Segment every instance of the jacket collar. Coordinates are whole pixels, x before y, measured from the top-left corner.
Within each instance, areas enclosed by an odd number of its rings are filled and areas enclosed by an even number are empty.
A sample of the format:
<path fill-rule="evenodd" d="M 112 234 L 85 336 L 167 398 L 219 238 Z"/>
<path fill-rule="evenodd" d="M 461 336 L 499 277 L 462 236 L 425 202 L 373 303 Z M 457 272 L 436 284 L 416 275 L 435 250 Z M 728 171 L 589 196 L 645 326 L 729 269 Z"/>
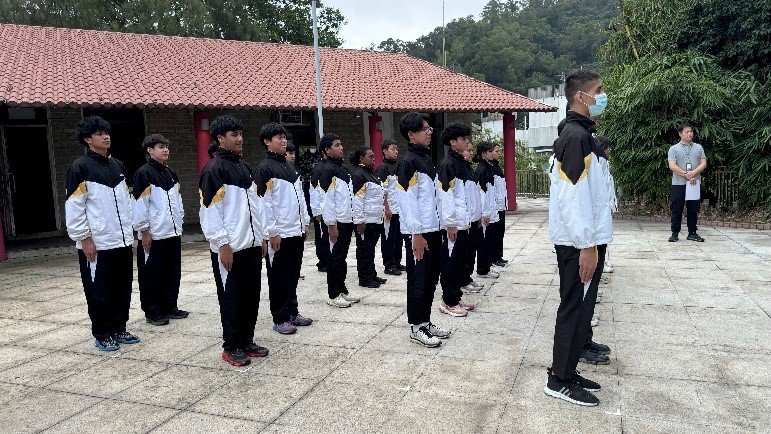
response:
<path fill-rule="evenodd" d="M 168 167 L 167 164 L 162 163 L 150 157 L 148 157 L 148 161 L 147 161 L 150 166 L 155 168 L 161 171 L 163 171 Z"/>
<path fill-rule="evenodd" d="M 464 156 L 458 152 L 452 149 L 449 149 L 448 155 L 452 158 L 464 162 L 466 161 Z"/>
<path fill-rule="evenodd" d="M 596 124 L 595 122 L 579 113 L 572 111 L 568 111 L 564 120 L 565 124 L 572 123 L 576 123 L 581 127 L 587 130 L 591 133 L 595 132 L 595 128 Z"/>
<path fill-rule="evenodd" d="M 392 164 L 396 164 L 398 160 L 386 158 L 384 157 L 382 162 L 385 163 Z"/>
<path fill-rule="evenodd" d="M 408 143 L 408 151 L 417 154 L 421 156 L 430 156 L 429 154 L 430 148 L 421 146 L 412 143 Z"/>
<path fill-rule="evenodd" d="M 267 151 L 267 158 L 283 163 L 285 163 L 286 159 L 285 155 L 282 155 L 271 151 Z"/>
<path fill-rule="evenodd" d="M 342 160 L 342 159 L 329 156 L 326 159 L 326 160 L 339 166 L 342 166 L 343 161 Z"/>
<path fill-rule="evenodd" d="M 93 151 L 89 148 L 86 152 L 86 155 L 92 158 L 101 164 L 102 164 L 106 165 L 111 157 L 111 156 L 108 151 L 107 156 L 97 153 Z"/>
<path fill-rule="evenodd" d="M 373 169 L 370 167 L 365 166 L 361 164 L 360 164 L 356 166 L 359 168 L 360 168 L 365 171 L 369 173 L 373 173 Z"/>
<path fill-rule="evenodd" d="M 240 160 L 242 158 L 241 155 L 235 152 L 230 151 L 220 147 L 217 151 L 216 156 L 227 160 L 236 162 Z"/>

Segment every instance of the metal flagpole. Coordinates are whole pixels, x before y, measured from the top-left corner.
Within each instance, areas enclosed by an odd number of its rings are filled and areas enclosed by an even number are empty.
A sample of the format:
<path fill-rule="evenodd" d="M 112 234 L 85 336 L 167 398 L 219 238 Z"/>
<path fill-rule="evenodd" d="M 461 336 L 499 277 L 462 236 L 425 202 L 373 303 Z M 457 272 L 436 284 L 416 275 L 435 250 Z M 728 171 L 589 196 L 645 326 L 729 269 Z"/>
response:
<path fill-rule="evenodd" d="M 443 63 L 443 67 L 446 68 L 446 61 L 445 40 L 445 0 L 443 0 L 443 6 L 442 13 L 443 11 L 442 19 L 443 23 L 442 36 L 442 45 Z"/>
<path fill-rule="evenodd" d="M 316 0 L 312 0 L 312 7 L 313 30 L 314 44 L 315 72 L 316 87 L 317 109 L 318 121 L 319 137 L 324 136 L 323 124 L 322 101 L 322 92 L 320 70 L 320 61 L 317 20 L 316 5 Z"/>

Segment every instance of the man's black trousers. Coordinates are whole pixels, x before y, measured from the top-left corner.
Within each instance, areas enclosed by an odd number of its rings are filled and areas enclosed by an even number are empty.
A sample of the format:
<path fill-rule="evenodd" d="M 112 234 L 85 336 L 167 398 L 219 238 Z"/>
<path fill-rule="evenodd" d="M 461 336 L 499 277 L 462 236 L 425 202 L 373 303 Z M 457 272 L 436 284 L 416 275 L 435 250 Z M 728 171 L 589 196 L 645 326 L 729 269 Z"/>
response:
<path fill-rule="evenodd" d="M 441 230 L 442 242 L 442 266 L 440 280 L 442 291 L 442 299 L 446 306 L 456 306 L 461 299 L 463 294 L 460 288 L 464 285 L 467 263 L 465 255 L 468 242 L 468 230 L 458 230 L 456 240 L 453 244 L 451 254 L 449 250 L 450 243 L 446 230 Z"/>
<path fill-rule="evenodd" d="M 230 351 L 244 348 L 253 340 L 260 298 L 262 258 L 262 247 L 252 247 L 233 253 L 233 262 L 230 272 L 226 271 L 220 262 L 218 253 L 211 253 L 211 257 L 219 304 L 223 331 L 223 350 Z"/>
<path fill-rule="evenodd" d="M 150 255 L 146 255 L 140 240 L 137 249 L 137 260 L 138 278 L 141 306 L 147 318 L 157 318 L 168 314 L 176 310 L 179 292 L 181 275 L 181 236 L 151 241 Z"/>
<path fill-rule="evenodd" d="M 408 324 L 415 325 L 429 322 L 432 304 L 441 269 L 442 243 L 440 231 L 421 234 L 427 243 L 427 248 L 424 252 L 422 260 L 416 262 L 412 249 L 412 235 L 404 235 L 406 253 L 407 283 L 407 306 Z"/>
<path fill-rule="evenodd" d="M 494 233 L 495 237 L 493 247 L 492 260 L 494 261 L 503 259 L 503 243 L 505 231 L 505 218 L 506 214 L 505 211 L 499 211 L 499 221 L 493 225 L 497 226 L 496 227 Z"/>
<path fill-rule="evenodd" d="M 377 243 L 383 229 L 383 225 L 376 223 L 368 223 L 365 225 L 364 236 L 360 235 L 355 229 L 356 245 L 356 254 L 358 281 L 363 283 L 369 280 L 374 279 L 377 275 L 375 268 L 375 251 Z"/>
<path fill-rule="evenodd" d="M 472 275 L 474 270 L 477 251 L 477 243 L 479 222 L 478 220 L 471 223 L 468 233 L 468 235 L 464 257 L 464 272 L 461 287 L 469 284 L 473 282 Z"/>
<path fill-rule="evenodd" d="M 383 260 L 383 265 L 386 270 L 393 268 L 401 264 L 403 244 L 403 239 L 400 230 L 400 222 L 398 214 L 393 214 L 391 218 L 387 238 L 385 232 L 385 226 L 383 226 L 381 241 L 381 253 Z"/>
<path fill-rule="evenodd" d="M 282 238 L 278 251 L 268 255 L 266 262 L 269 288 L 270 306 L 274 324 L 279 324 L 289 321 L 291 316 L 296 316 L 298 312 L 297 288 L 300 274 L 304 245 L 304 241 L 302 236 Z"/>
<path fill-rule="evenodd" d="M 350 245 L 354 225 L 351 223 L 345 223 L 337 222 L 338 235 L 337 242 L 334 243 L 328 262 L 327 269 L 327 273 L 328 294 L 330 299 L 337 298 L 340 294 L 349 293 L 345 285 L 345 281 L 347 274 L 347 264 L 346 260 Z"/>
<path fill-rule="evenodd" d="M 317 220 L 316 218 L 313 218 L 314 232 L 315 250 L 318 261 L 316 265 L 318 269 L 327 268 L 330 254 L 328 235 L 328 230 L 326 224 Z"/>
<path fill-rule="evenodd" d="M 133 275 L 133 269 L 132 246 L 113 249 L 98 251 L 95 263 L 89 263 L 83 251 L 79 249 L 78 254 L 81 277 L 88 306 L 88 313 L 91 320 L 93 336 L 98 339 L 103 339 L 115 333 L 125 331 L 127 322 L 129 318 L 129 309 L 131 298 Z"/>
<path fill-rule="evenodd" d="M 687 221 L 688 233 L 692 234 L 697 232 L 697 220 L 700 207 L 700 200 L 685 200 L 685 195 L 686 185 L 671 185 L 670 207 L 671 213 L 671 233 L 679 233 L 681 228 L 683 209 L 685 207 L 687 211 Z"/>
<path fill-rule="evenodd" d="M 477 269 L 477 274 L 482 275 L 488 274 L 491 268 L 493 260 L 496 238 L 495 234 L 497 228 L 496 223 L 491 223 L 486 228 L 481 225 L 476 229 L 477 261 L 476 265 Z"/>
<path fill-rule="evenodd" d="M 573 376 L 579 360 L 581 352 L 591 329 L 591 320 L 594 313 L 598 287 L 604 264 L 606 245 L 597 246 L 597 267 L 585 296 L 584 285 L 580 280 L 579 271 L 579 261 L 580 249 L 570 246 L 564 246 L 556 245 L 556 249 L 560 281 L 560 304 L 556 316 L 553 352 L 552 373 L 562 380 L 568 380 Z"/>

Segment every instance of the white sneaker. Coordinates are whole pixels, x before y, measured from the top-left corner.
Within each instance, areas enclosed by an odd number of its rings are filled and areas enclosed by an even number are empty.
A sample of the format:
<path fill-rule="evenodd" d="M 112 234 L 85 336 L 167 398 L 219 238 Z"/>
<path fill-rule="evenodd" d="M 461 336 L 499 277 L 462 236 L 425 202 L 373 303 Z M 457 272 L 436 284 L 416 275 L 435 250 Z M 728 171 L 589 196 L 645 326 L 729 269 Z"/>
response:
<path fill-rule="evenodd" d="M 602 297 L 604 293 L 602 289 L 598 289 L 598 297 Z"/>
<path fill-rule="evenodd" d="M 331 299 L 327 299 L 326 303 L 331 306 L 337 307 L 340 308 L 346 308 L 351 306 L 351 302 L 347 301 L 343 296 L 343 294 L 339 294 L 337 298 Z"/>
<path fill-rule="evenodd" d="M 356 296 L 350 293 L 342 293 L 344 294 L 340 294 L 347 302 L 352 303 L 357 303 L 361 301 L 361 297 Z"/>
<path fill-rule="evenodd" d="M 490 270 L 487 274 L 478 274 L 476 275 L 480 278 L 485 278 L 496 279 L 500 277 L 500 275 L 498 272 Z"/>
<path fill-rule="evenodd" d="M 611 263 L 606 263 L 604 264 L 603 273 L 613 273 L 614 269 Z"/>
<path fill-rule="evenodd" d="M 470 284 L 459 288 L 463 291 L 469 293 L 477 293 L 481 292 L 482 288 L 483 287 L 479 287 L 472 285 L 474 284 Z"/>
<path fill-rule="evenodd" d="M 417 331 L 411 331 L 410 337 L 411 341 L 422 345 L 426 347 L 439 347 L 441 344 L 441 340 L 437 337 L 432 335 L 425 326 L 421 326 Z"/>
<path fill-rule="evenodd" d="M 484 284 L 479 283 L 475 282 L 472 279 L 472 281 L 469 285 L 473 286 L 480 289 L 484 288 Z"/>
<path fill-rule="evenodd" d="M 454 317 L 463 317 L 468 315 L 468 311 L 467 311 L 459 305 L 453 306 L 448 306 L 443 302 L 441 302 L 439 308 L 440 312 L 447 314 Z M 429 327 L 429 331 L 431 331 L 430 329 Z"/>
<path fill-rule="evenodd" d="M 451 333 L 451 331 L 445 330 L 437 326 L 430 322 L 429 323 L 427 329 L 432 335 L 440 339 L 446 339 L 450 337 Z"/>
<path fill-rule="evenodd" d="M 610 280 L 609 277 L 605 276 L 601 276 L 600 281 L 601 284 L 608 284 Z"/>
<path fill-rule="evenodd" d="M 598 325 L 599 321 L 597 318 L 592 318 L 591 323 L 591 327 L 596 327 Z"/>

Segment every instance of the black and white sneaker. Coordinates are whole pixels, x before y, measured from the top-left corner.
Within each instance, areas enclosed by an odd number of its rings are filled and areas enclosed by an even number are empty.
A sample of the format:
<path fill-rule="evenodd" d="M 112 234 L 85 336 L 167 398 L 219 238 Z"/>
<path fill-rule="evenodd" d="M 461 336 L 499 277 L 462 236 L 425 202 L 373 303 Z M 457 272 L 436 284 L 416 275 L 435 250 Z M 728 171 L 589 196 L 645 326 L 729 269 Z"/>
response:
<path fill-rule="evenodd" d="M 579 371 L 576 370 L 572 378 L 571 379 L 584 389 L 590 392 L 596 392 L 601 390 L 600 384 L 591 380 L 586 379 L 580 375 Z"/>
<path fill-rule="evenodd" d="M 563 381 L 549 373 L 547 383 L 543 390 L 546 395 L 561 399 L 582 406 L 595 406 L 599 404 L 599 399 L 593 394 L 580 386 L 578 382 L 573 379 Z"/>
<path fill-rule="evenodd" d="M 611 353 L 610 347 L 606 345 L 595 342 L 591 340 L 585 344 L 583 348 L 594 351 L 601 354 L 606 355 Z"/>
<path fill-rule="evenodd" d="M 583 348 L 579 358 L 579 362 L 590 364 L 601 365 L 605 365 L 610 364 L 610 360 L 608 356 L 589 349 Z"/>
<path fill-rule="evenodd" d="M 411 341 L 422 345 L 431 348 L 440 346 L 441 342 L 439 338 L 431 334 L 429 330 L 425 326 L 421 326 L 415 331 L 411 331 L 410 337 Z"/>

